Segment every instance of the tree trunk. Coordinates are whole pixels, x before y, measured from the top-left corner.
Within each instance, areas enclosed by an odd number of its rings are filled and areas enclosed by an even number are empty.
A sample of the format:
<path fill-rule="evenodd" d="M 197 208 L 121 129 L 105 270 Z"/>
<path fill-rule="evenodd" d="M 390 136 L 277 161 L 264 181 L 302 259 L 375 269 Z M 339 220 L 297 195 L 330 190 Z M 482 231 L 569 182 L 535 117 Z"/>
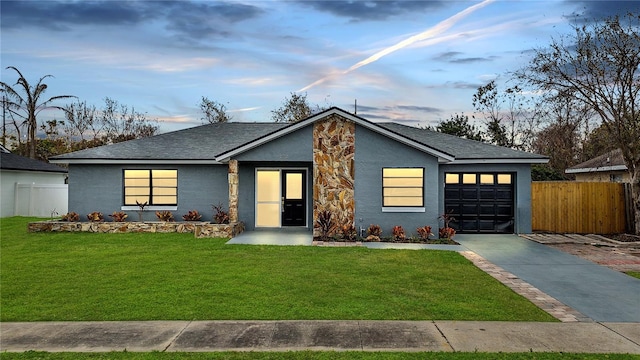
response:
<path fill-rule="evenodd" d="M 635 223 L 634 232 L 636 235 L 640 235 L 640 166 L 636 166 L 634 171 L 630 171 L 631 179 L 631 194 L 634 217 Z"/>

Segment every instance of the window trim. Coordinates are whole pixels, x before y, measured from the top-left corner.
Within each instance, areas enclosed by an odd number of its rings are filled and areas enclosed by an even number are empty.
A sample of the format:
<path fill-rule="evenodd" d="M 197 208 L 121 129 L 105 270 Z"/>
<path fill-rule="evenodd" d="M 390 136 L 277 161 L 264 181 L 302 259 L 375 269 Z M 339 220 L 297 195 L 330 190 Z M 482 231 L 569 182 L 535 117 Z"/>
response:
<path fill-rule="evenodd" d="M 122 169 L 122 203 L 121 210 L 140 210 L 139 206 L 135 204 L 126 204 L 126 179 L 125 175 L 126 171 L 147 171 L 148 175 L 149 183 L 148 187 L 149 191 L 149 204 L 144 209 L 149 211 L 158 210 L 177 210 L 178 202 L 178 169 L 173 168 L 151 169 L 128 168 L 126 169 Z M 175 197 L 176 201 L 174 204 L 154 204 L 152 201 L 154 196 L 153 191 L 154 187 L 153 182 L 153 170 L 171 171 L 175 171 L 176 175 L 175 179 L 176 183 L 175 189 L 176 193 Z M 161 186 L 164 188 L 175 188 L 173 187 Z"/>
<path fill-rule="evenodd" d="M 425 212 L 425 183 L 424 185 L 425 177 L 425 167 L 382 167 L 381 172 L 381 192 L 382 212 Z M 396 187 L 390 186 L 385 187 L 384 182 L 385 177 L 384 172 L 385 169 L 420 169 L 422 172 L 421 177 L 422 183 L 420 187 L 421 194 L 420 196 L 422 201 L 420 205 L 385 205 L 385 188 L 394 188 Z M 407 187 L 410 188 L 416 189 L 419 187 Z"/>

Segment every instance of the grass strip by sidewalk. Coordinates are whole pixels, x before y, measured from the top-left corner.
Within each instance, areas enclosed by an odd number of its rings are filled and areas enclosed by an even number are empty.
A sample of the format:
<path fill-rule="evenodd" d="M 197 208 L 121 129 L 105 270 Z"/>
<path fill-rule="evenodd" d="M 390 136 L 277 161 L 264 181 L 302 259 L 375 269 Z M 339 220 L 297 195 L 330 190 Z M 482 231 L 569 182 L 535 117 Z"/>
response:
<path fill-rule="evenodd" d="M 470 353 L 420 352 L 410 353 L 388 352 L 335 352 L 325 351 L 321 352 L 307 351 L 300 352 L 229 352 L 207 353 L 133 353 L 129 352 L 91 353 L 49 353 L 37 352 L 15 353 L 3 353 L 3 359 L 12 360 L 65 360 L 69 359 L 90 360 L 112 359 L 117 360 L 192 360 L 211 359 L 240 360 L 256 359 L 271 360 L 295 360 L 299 359 L 320 360 L 339 360 L 343 359 L 356 360 L 411 360 L 415 359 L 454 360 L 552 360 L 560 359 L 567 360 L 598 360 L 602 359 L 617 360 L 625 360 L 640 359 L 640 355 L 620 354 L 584 354 L 562 353 Z"/>
<path fill-rule="evenodd" d="M 195 239 L 192 234 L 26 233 L 26 226 L 30 218 L 0 218 L 1 250 L 0 266 L 2 321 L 175 320 L 298 320 L 339 320 L 419 320 L 556 321 L 552 317 L 475 267 L 461 255 L 449 251 L 375 250 L 364 248 L 324 248 L 320 247 L 225 245 L 225 239 Z"/>

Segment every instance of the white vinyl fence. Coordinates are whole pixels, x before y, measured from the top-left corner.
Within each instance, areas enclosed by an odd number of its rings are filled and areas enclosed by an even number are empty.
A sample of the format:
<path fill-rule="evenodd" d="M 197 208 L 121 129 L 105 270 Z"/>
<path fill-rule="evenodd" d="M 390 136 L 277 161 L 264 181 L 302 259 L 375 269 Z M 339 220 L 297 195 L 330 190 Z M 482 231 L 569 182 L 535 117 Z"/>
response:
<path fill-rule="evenodd" d="M 15 192 L 14 215 L 19 216 L 29 216 L 46 217 L 63 215 L 68 212 L 68 184 L 45 184 L 23 183 L 15 183 Z"/>

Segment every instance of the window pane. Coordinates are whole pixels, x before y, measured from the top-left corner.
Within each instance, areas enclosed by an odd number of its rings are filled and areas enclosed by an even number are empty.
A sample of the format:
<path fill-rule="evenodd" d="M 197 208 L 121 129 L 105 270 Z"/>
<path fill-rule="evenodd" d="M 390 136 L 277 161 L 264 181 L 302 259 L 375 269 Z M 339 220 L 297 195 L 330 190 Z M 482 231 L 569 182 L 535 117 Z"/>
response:
<path fill-rule="evenodd" d="M 483 184 L 493 184 L 494 182 L 494 175 L 492 174 L 481 174 L 480 177 L 480 183 Z"/>
<path fill-rule="evenodd" d="M 383 187 L 422 187 L 423 183 L 422 178 L 383 178 Z"/>
<path fill-rule="evenodd" d="M 152 170 L 152 175 L 154 179 L 161 178 L 177 178 L 177 170 Z"/>
<path fill-rule="evenodd" d="M 384 197 L 384 206 L 423 206 L 422 197 Z"/>
<path fill-rule="evenodd" d="M 148 187 L 149 185 L 149 179 L 147 178 L 141 179 L 143 178 L 125 178 L 125 186 L 144 186 Z"/>
<path fill-rule="evenodd" d="M 138 201 L 140 203 L 149 202 L 149 197 L 147 196 L 125 196 L 125 205 L 137 205 L 136 201 Z"/>
<path fill-rule="evenodd" d="M 463 184 L 475 184 L 476 182 L 476 174 L 463 174 Z"/>
<path fill-rule="evenodd" d="M 382 181 L 383 185 L 383 206 L 423 206 L 423 190 L 424 182 L 423 178 L 424 172 L 424 168 L 382 168 L 383 177 Z"/>
<path fill-rule="evenodd" d="M 125 196 L 150 195 L 150 189 L 147 187 L 143 187 L 139 188 L 129 187 L 130 188 L 125 188 Z"/>
<path fill-rule="evenodd" d="M 177 204 L 177 197 L 175 196 L 158 196 L 154 195 L 152 201 L 153 205 L 173 205 Z"/>
<path fill-rule="evenodd" d="M 459 182 L 459 174 L 447 173 L 445 176 L 445 183 L 448 184 L 458 184 Z"/>
<path fill-rule="evenodd" d="M 157 195 L 169 195 L 176 196 L 177 194 L 177 189 L 175 188 L 156 188 L 154 187 L 153 191 L 154 197 Z"/>
<path fill-rule="evenodd" d="M 499 174 L 497 175 L 498 179 L 498 184 L 511 184 L 512 182 L 512 178 L 511 180 L 512 175 L 510 174 Z"/>
<path fill-rule="evenodd" d="M 160 179 L 153 177 L 153 187 L 160 186 L 177 187 L 177 179 L 173 178 L 173 179 L 160 178 Z"/>
<path fill-rule="evenodd" d="M 280 204 L 262 203 L 264 204 L 257 204 L 257 209 L 256 227 L 280 227 Z"/>
<path fill-rule="evenodd" d="M 422 188 L 385 188 L 384 191 L 384 196 L 402 196 L 417 197 L 421 197 L 422 195 Z"/>
<path fill-rule="evenodd" d="M 257 202 L 280 202 L 280 172 L 276 170 L 277 171 L 258 171 L 256 177 L 257 175 Z"/>
<path fill-rule="evenodd" d="M 286 190 L 286 198 L 290 200 L 298 200 L 302 199 L 302 173 L 286 173 L 286 180 L 285 178 L 286 184 L 285 186 Z"/>
<path fill-rule="evenodd" d="M 150 171 L 148 170 L 124 170 L 124 174 L 125 178 L 149 178 Z"/>
<path fill-rule="evenodd" d="M 417 177 L 422 178 L 423 174 L 423 168 L 383 168 L 383 177 Z"/>

